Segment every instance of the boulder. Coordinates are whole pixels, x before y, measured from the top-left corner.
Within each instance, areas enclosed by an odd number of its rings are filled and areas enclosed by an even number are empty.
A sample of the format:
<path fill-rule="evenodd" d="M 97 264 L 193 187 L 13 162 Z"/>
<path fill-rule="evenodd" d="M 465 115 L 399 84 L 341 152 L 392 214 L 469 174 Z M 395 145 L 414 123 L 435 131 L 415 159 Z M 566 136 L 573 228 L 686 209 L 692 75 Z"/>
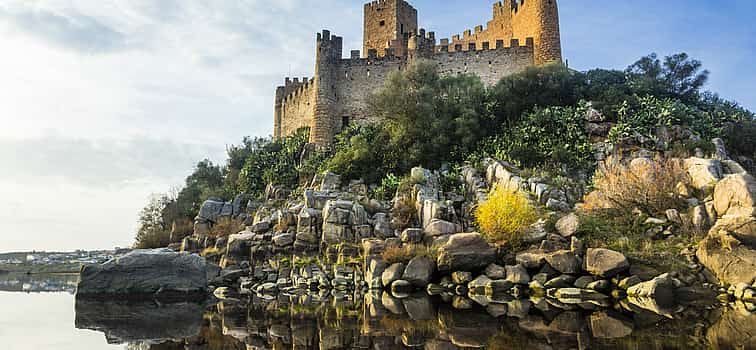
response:
<path fill-rule="evenodd" d="M 295 235 L 292 233 L 287 233 L 282 233 L 277 235 L 272 238 L 275 245 L 282 247 L 287 246 L 288 246 L 294 243 Z"/>
<path fill-rule="evenodd" d="M 571 251 L 567 250 L 562 250 L 547 254 L 545 257 L 546 262 L 553 268 L 558 271 L 564 274 L 574 274 L 580 272 L 581 267 L 580 263 L 575 255 Z"/>
<path fill-rule="evenodd" d="M 591 274 L 607 278 L 612 277 L 619 273 L 629 269 L 630 265 L 625 256 L 618 252 L 601 248 L 589 248 L 586 253 L 585 260 L 585 270 Z"/>
<path fill-rule="evenodd" d="M 662 301 L 669 301 L 674 299 L 676 286 L 676 282 L 666 274 L 657 277 L 649 281 L 639 283 L 628 288 L 627 293 L 628 296 L 640 298 L 650 298 Z"/>
<path fill-rule="evenodd" d="M 383 286 L 388 287 L 395 281 L 401 279 L 404 272 L 405 268 L 404 264 L 400 263 L 394 263 L 384 270 L 381 276 Z"/>
<path fill-rule="evenodd" d="M 402 242 L 407 243 L 416 244 L 422 242 L 423 238 L 423 230 L 415 228 L 408 228 L 403 231 L 401 236 Z"/>
<path fill-rule="evenodd" d="M 723 178 L 723 172 L 722 163 L 718 160 L 691 157 L 684 161 L 684 166 L 689 176 L 691 185 L 698 190 L 705 190 L 713 188 L 716 183 Z"/>
<path fill-rule="evenodd" d="M 506 278 L 506 268 L 496 264 L 491 264 L 486 267 L 485 271 L 485 275 L 492 279 L 497 280 Z"/>
<path fill-rule="evenodd" d="M 511 282 L 514 284 L 527 285 L 530 281 L 530 277 L 526 269 L 522 265 L 518 264 L 519 265 L 509 265 L 505 267 L 506 271 L 506 280 Z"/>
<path fill-rule="evenodd" d="M 474 279 L 473 281 L 469 282 L 467 286 L 470 294 L 474 294 L 483 295 L 485 294 L 486 287 L 492 280 L 485 275 L 481 275 Z"/>
<path fill-rule="evenodd" d="M 204 258 L 194 254 L 179 253 L 166 249 L 156 249 L 152 250 L 136 250 L 102 264 L 85 265 L 81 270 L 79 282 L 77 289 L 77 297 L 84 297 L 103 298 L 116 297 L 120 299 L 143 299 L 156 297 L 162 299 L 203 299 L 207 291 L 207 266 Z"/>
<path fill-rule="evenodd" d="M 431 279 L 435 271 L 435 262 L 428 258 L 423 256 L 419 256 L 410 260 L 406 267 L 402 276 L 402 279 L 407 281 L 417 288 L 423 288 L 427 286 Z"/>
<path fill-rule="evenodd" d="M 452 281 L 454 284 L 461 285 L 466 285 L 471 281 L 473 280 L 473 274 L 469 272 L 463 271 L 456 271 L 451 274 Z"/>
<path fill-rule="evenodd" d="M 700 263 L 707 267 L 716 277 L 720 282 L 732 284 L 743 283 L 751 283 L 756 276 L 756 250 L 741 241 L 737 237 L 739 227 L 748 228 L 737 224 L 743 218 L 730 216 L 726 216 L 716 222 L 715 226 L 710 230 L 706 238 L 700 242 L 696 255 Z"/>
<path fill-rule="evenodd" d="M 564 237 L 570 237 L 574 235 L 577 231 L 579 227 L 580 221 L 579 223 L 579 218 L 576 213 L 571 213 L 559 219 L 556 223 L 555 226 L 560 235 Z"/>
<path fill-rule="evenodd" d="M 483 269 L 487 266 L 495 261 L 497 256 L 495 249 L 488 244 L 479 233 L 461 233 L 452 235 L 447 243 L 440 247 L 438 254 L 437 264 L 439 271 L 445 272 L 458 271 L 475 271 Z"/>
<path fill-rule="evenodd" d="M 402 280 L 397 280 L 392 283 L 391 284 L 391 290 L 392 294 L 396 296 L 399 295 L 405 295 L 412 292 L 414 288 L 412 284 L 408 281 Z"/>
<path fill-rule="evenodd" d="M 198 217 L 207 221 L 214 223 L 218 221 L 224 208 L 226 204 L 225 202 L 219 199 L 215 198 L 210 198 L 201 205 Z"/>
<path fill-rule="evenodd" d="M 453 223 L 439 219 L 433 219 L 424 229 L 426 235 L 433 237 L 436 237 L 450 234 L 454 234 L 458 232 L 458 227 Z"/>
<path fill-rule="evenodd" d="M 727 176 L 716 185 L 714 192 L 714 204 L 716 211 L 720 217 L 729 214 L 730 210 L 750 211 L 750 216 L 753 216 L 755 206 L 756 208 L 756 180 L 753 176 L 746 174 L 738 174 Z"/>
<path fill-rule="evenodd" d="M 322 180 L 320 184 L 320 190 L 325 191 L 338 191 L 341 186 L 341 177 L 334 173 L 330 172 L 326 172 L 321 175 Z"/>
<path fill-rule="evenodd" d="M 387 214 L 383 213 L 376 213 L 373 218 L 374 229 L 374 233 L 376 237 L 384 239 L 394 237 L 394 233 L 391 227 L 390 219 Z"/>

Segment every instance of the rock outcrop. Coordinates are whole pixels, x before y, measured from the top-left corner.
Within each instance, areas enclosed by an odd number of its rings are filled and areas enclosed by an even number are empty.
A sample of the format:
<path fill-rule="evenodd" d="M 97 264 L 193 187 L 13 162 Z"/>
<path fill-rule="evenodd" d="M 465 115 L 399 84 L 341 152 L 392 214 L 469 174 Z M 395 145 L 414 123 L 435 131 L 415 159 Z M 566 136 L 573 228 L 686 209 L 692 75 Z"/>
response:
<path fill-rule="evenodd" d="M 101 265 L 87 265 L 82 268 L 77 290 L 77 297 L 103 299 L 113 298 L 134 299 L 147 299 L 151 298 L 166 299 L 203 299 L 207 293 L 207 269 L 205 259 L 197 255 L 175 252 L 168 249 L 157 249 L 153 250 L 136 250 L 122 256 L 113 259 Z"/>

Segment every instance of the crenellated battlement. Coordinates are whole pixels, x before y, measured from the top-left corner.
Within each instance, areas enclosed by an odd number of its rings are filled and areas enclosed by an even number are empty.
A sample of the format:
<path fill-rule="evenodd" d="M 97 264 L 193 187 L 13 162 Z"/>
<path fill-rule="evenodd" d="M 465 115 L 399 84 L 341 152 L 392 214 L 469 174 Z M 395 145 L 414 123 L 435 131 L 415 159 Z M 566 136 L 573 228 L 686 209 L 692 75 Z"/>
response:
<path fill-rule="evenodd" d="M 475 53 L 481 51 L 495 51 L 499 50 L 510 51 L 526 51 L 533 52 L 534 48 L 534 42 L 533 38 L 527 38 L 522 46 L 519 39 L 511 39 L 506 46 L 504 40 L 498 40 L 491 45 L 491 43 L 486 41 L 482 42 L 480 46 L 475 43 L 470 43 L 465 46 L 461 44 L 449 45 L 448 44 L 448 39 L 443 39 L 441 45 L 437 45 L 434 50 L 434 54 L 451 54 L 464 53 L 462 54 Z M 443 44 L 445 41 L 447 44 Z"/>
<path fill-rule="evenodd" d="M 449 38 L 437 39 L 435 33 L 418 27 L 417 10 L 405 0 L 376 0 L 364 4 L 364 33 L 362 50 L 349 50 L 347 58 L 343 57 L 343 38 L 325 30 L 316 34 L 315 72 L 312 78 L 286 78 L 283 85 L 276 88 L 274 135 L 280 137 L 290 134 L 301 126 L 311 127 L 311 142 L 321 146 L 329 145 L 337 133 L 352 122 L 358 123 L 376 121 L 370 114 L 368 103 L 369 96 L 383 85 L 390 75 L 421 59 L 433 61 L 440 75 L 475 74 L 486 84 L 493 85 L 503 77 L 521 70 L 531 65 L 561 60 L 561 44 L 558 19 L 557 0 L 505 0 L 493 2 L 492 18 L 484 24 L 475 26 Z"/>

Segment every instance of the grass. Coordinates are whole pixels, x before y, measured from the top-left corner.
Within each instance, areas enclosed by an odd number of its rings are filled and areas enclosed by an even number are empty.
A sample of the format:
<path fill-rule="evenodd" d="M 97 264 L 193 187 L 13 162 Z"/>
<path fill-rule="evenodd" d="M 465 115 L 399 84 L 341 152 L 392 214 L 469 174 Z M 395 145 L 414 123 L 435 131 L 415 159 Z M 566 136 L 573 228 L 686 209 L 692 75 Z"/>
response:
<path fill-rule="evenodd" d="M 428 257 L 432 260 L 436 260 L 438 255 L 437 248 L 435 247 L 428 247 L 424 245 L 404 245 L 400 247 L 391 247 L 386 249 L 382 254 L 383 259 L 389 264 L 400 263 L 408 263 L 412 258 L 420 256 Z"/>
<path fill-rule="evenodd" d="M 654 267 L 664 268 L 678 271 L 687 264 L 684 258 L 680 254 L 683 249 L 696 243 L 701 238 L 699 233 L 692 233 L 684 228 L 678 228 L 673 236 L 662 240 L 653 239 L 646 235 L 646 231 L 650 226 L 644 224 L 645 216 L 626 215 L 616 210 L 603 210 L 581 214 L 580 223 L 577 234 L 586 245 L 590 247 L 611 249 L 622 253 L 630 259 L 644 263 Z"/>
<path fill-rule="evenodd" d="M 505 242 L 514 243 L 520 241 L 526 229 L 537 220 L 538 216 L 535 208 L 521 192 L 513 192 L 497 186 L 491 192 L 487 201 L 480 204 L 475 212 L 476 223 L 481 230 L 484 237 L 491 242 Z"/>

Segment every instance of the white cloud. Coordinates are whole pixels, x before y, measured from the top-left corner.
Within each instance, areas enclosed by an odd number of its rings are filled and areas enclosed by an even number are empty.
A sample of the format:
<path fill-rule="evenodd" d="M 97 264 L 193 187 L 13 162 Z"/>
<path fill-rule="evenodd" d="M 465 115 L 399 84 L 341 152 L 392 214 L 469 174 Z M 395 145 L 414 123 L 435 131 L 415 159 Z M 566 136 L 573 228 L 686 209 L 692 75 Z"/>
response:
<path fill-rule="evenodd" d="M 220 0 L 199 1 L 159 0 L 5 0 L 0 5 L 0 103 L 0 191 L 7 199 L 0 205 L 0 221 L 15 234 L 0 243 L 0 251 L 11 249 L 42 249 L 108 246 L 127 243 L 133 235 L 137 212 L 153 192 L 163 192 L 181 183 L 195 162 L 206 157 L 222 163 L 224 145 L 240 141 L 243 136 L 265 136 L 272 132 L 272 109 L 275 86 L 281 84 L 285 75 L 304 76 L 312 75 L 315 33 L 321 29 L 319 24 L 336 23 L 331 29 L 357 44 L 360 39 L 361 5 L 351 0 L 328 0 L 314 4 L 300 1 Z"/>

